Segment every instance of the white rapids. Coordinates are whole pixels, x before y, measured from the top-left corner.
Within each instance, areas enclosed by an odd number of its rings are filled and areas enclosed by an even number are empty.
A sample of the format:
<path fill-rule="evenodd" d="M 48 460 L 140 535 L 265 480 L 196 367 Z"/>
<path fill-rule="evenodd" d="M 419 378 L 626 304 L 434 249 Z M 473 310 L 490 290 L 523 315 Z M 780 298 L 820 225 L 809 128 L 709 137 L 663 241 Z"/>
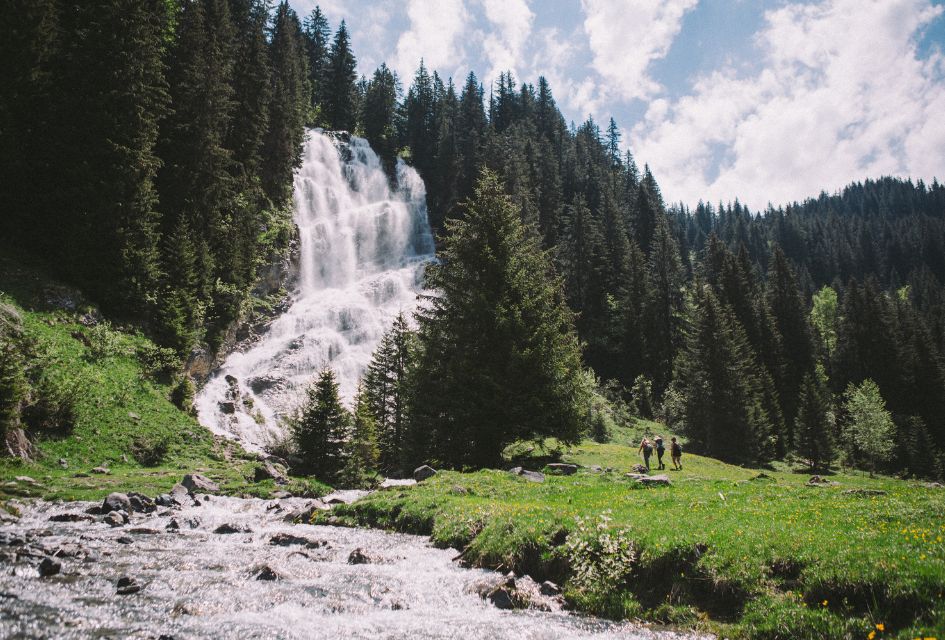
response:
<path fill-rule="evenodd" d="M 398 160 L 396 190 L 392 190 L 378 158 L 364 139 L 351 136 L 348 142 L 315 129 L 308 133 L 302 164 L 294 179 L 295 222 L 300 234 L 299 278 L 290 308 L 272 323 L 266 334 L 247 350 L 231 354 L 196 398 L 199 421 L 216 433 L 240 440 L 246 449 L 258 451 L 283 434 L 279 423 L 299 406 L 309 385 L 324 366 L 331 366 L 337 376 L 342 397 L 349 402 L 379 340 L 400 311 L 409 315 L 417 306 L 417 296 L 422 288 L 423 266 L 433 257 L 434 245 L 427 219 L 423 181 L 413 169 Z"/>
<path fill-rule="evenodd" d="M 435 549 L 422 537 L 368 530 L 286 523 L 286 515 L 308 506 L 302 498 L 270 501 L 212 496 L 180 509 L 161 509 L 151 514 L 132 513 L 130 524 L 112 529 L 100 516 L 85 516 L 89 503 L 30 503 L 17 524 L 0 526 L 0 638 L 78 640 L 112 638 L 195 640 L 242 638 L 281 640 L 361 639 L 370 640 L 441 639 L 468 640 L 702 640 L 698 637 L 578 616 L 535 610 L 501 611 L 479 597 L 476 587 L 495 573 L 465 569 L 452 562 L 456 549 Z M 49 557 L 61 563 L 60 573 L 42 579 L 37 568 Z M 131 577 L 141 590 L 127 595 L 116 593 L 121 577 Z M 371 560 L 365 564 L 349 564 L 349 557 L 357 548 Z M 215 533 L 221 525 L 230 525 L 236 533 Z M 79 521 L 56 521 L 66 515 Z"/>

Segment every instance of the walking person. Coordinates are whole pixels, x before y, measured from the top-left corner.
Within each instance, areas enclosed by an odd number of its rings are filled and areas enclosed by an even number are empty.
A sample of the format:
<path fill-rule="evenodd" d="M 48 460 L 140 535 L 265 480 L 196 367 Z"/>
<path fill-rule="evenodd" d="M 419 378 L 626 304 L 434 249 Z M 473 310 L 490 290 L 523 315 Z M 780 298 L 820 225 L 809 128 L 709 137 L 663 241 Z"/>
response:
<path fill-rule="evenodd" d="M 663 456 L 665 452 L 664 443 L 663 439 L 661 435 L 657 435 L 654 440 L 655 448 L 657 456 L 658 468 L 660 470 L 664 470 L 665 466 L 663 462 Z"/>
<path fill-rule="evenodd" d="M 674 469 L 678 470 L 682 470 L 681 459 L 682 451 L 682 447 L 677 441 L 676 437 L 671 437 L 671 456 L 674 467 Z"/>
<path fill-rule="evenodd" d="M 644 436 L 639 447 L 638 452 L 642 452 L 646 468 L 649 473 L 650 470 L 650 458 L 654 449 L 648 439 Z"/>

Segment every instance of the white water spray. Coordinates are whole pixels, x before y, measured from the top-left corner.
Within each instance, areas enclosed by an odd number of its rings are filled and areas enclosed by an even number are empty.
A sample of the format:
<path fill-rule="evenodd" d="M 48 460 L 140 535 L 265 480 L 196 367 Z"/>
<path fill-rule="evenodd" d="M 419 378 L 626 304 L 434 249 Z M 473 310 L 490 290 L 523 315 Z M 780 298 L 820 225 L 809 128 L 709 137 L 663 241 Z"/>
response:
<path fill-rule="evenodd" d="M 273 322 L 267 333 L 246 351 L 232 353 L 195 400 L 200 422 L 213 431 L 240 440 L 247 449 L 260 450 L 281 434 L 280 421 L 299 406 L 309 385 L 323 367 L 330 364 L 338 379 L 343 399 L 350 400 L 377 344 L 398 312 L 410 313 L 416 308 L 424 264 L 432 258 L 434 247 L 426 213 L 424 184 L 416 172 L 398 159 L 397 172 L 398 190 L 392 191 L 379 159 L 365 140 L 352 136 L 347 143 L 315 129 L 308 134 L 302 165 L 294 180 L 295 221 L 300 231 L 300 274 L 290 309 Z"/>

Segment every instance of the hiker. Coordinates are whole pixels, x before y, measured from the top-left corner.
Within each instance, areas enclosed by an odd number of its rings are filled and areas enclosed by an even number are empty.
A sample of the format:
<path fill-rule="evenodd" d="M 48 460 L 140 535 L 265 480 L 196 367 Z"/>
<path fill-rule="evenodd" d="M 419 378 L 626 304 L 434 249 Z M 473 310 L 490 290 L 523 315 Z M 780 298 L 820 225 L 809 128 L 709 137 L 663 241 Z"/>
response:
<path fill-rule="evenodd" d="M 644 436 L 639 447 L 638 452 L 642 452 L 644 459 L 645 464 L 647 471 L 650 471 L 650 458 L 652 454 L 653 448 L 651 444 L 648 439 Z"/>
<path fill-rule="evenodd" d="M 658 469 L 661 470 L 665 469 L 665 466 L 663 462 L 663 456 L 665 452 L 664 443 L 663 439 L 661 435 L 657 435 L 654 441 L 658 464 Z"/>
<path fill-rule="evenodd" d="M 682 447 L 677 441 L 676 437 L 671 437 L 671 455 L 672 461 L 674 465 L 674 469 L 678 470 L 682 470 L 681 459 L 682 451 Z"/>

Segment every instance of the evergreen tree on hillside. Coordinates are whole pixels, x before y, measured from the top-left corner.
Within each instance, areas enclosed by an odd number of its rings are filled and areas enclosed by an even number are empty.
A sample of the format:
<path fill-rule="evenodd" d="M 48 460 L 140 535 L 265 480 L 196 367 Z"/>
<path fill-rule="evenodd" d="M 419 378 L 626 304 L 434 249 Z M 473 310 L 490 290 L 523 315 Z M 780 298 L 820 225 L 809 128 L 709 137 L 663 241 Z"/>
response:
<path fill-rule="evenodd" d="M 325 97 L 327 80 L 328 59 L 330 47 L 330 29 L 329 24 L 320 7 L 316 6 L 305 21 L 304 32 L 309 75 L 309 82 L 311 89 L 308 125 L 322 127 L 327 126 L 324 119 Z"/>
<path fill-rule="evenodd" d="M 243 190 L 250 189 L 260 170 L 264 140 L 269 127 L 270 117 L 269 113 L 272 90 L 270 79 L 269 47 L 266 36 L 267 25 L 269 17 L 266 4 L 263 0 L 230 0 L 231 12 L 236 30 L 235 43 L 235 59 L 233 73 L 233 89 L 236 100 L 232 124 L 227 136 L 226 147 L 232 150 L 236 173 L 241 179 Z"/>
<path fill-rule="evenodd" d="M 647 365 L 657 397 L 661 397 L 671 380 L 674 357 L 681 343 L 681 333 L 683 302 L 682 290 L 684 274 L 677 243 L 664 216 L 660 216 L 657 221 L 647 265 L 646 339 L 646 353 Z"/>
<path fill-rule="evenodd" d="M 367 85 L 363 102 L 361 106 L 361 119 L 364 136 L 381 159 L 387 173 L 392 179 L 396 178 L 396 159 L 398 147 L 397 124 L 398 111 L 397 106 L 398 83 L 396 77 L 384 63 L 376 71 Z"/>
<path fill-rule="evenodd" d="M 771 460 L 774 455 L 774 439 L 769 418 L 764 408 L 763 380 L 759 378 L 756 364 L 751 357 L 744 332 L 729 309 L 720 303 L 710 288 L 700 284 L 696 292 L 684 348 L 676 361 L 676 384 L 682 396 L 684 429 L 693 450 L 728 462 L 757 464 Z"/>
<path fill-rule="evenodd" d="M 807 306 L 801 296 L 796 277 L 783 251 L 779 248 L 775 248 L 767 284 L 767 300 L 777 331 L 781 338 L 785 356 L 784 367 L 780 379 L 775 379 L 786 424 L 793 426 L 797 413 L 799 390 L 805 374 L 814 369 L 814 346 L 806 311 Z M 792 435 L 788 432 L 786 441 L 789 446 L 793 441 Z"/>
<path fill-rule="evenodd" d="M 311 90 L 300 25 L 297 16 L 288 5 L 287 0 L 283 0 L 276 11 L 270 48 L 271 82 L 270 126 L 265 138 L 265 161 L 263 167 L 263 185 L 270 199 L 279 204 L 287 202 L 292 195 L 292 177 L 294 169 L 300 166 L 304 139 L 304 126 L 307 119 Z"/>
<path fill-rule="evenodd" d="M 130 4 L 113 0 L 99 0 L 78 5 L 60 13 L 62 49 L 57 61 L 56 86 L 62 111 L 58 125 L 63 154 L 58 186 L 62 196 L 56 222 L 50 230 L 61 235 L 59 249 L 67 258 L 60 266 L 111 310 L 130 316 L 143 315 L 159 278 L 157 193 L 153 184 L 160 162 L 155 153 L 159 122 L 167 114 L 168 98 L 163 61 L 167 6 L 158 0 Z"/>
<path fill-rule="evenodd" d="M 325 75 L 326 80 L 323 91 L 323 101 L 324 123 L 330 129 L 354 132 L 358 113 L 357 104 L 357 87 L 356 59 L 350 47 L 348 31 L 344 21 L 342 21 L 333 41 L 328 57 Z"/>
<path fill-rule="evenodd" d="M 402 313 L 396 317 L 392 326 L 384 335 L 374 353 L 365 375 L 363 391 L 364 398 L 371 410 L 375 424 L 381 469 L 388 471 L 399 471 L 410 446 L 407 440 L 408 401 L 410 396 L 409 377 L 414 367 L 417 355 L 416 338 Z"/>
<path fill-rule="evenodd" d="M 797 416 L 794 430 L 795 438 L 794 451 L 802 460 L 806 461 L 812 471 L 828 468 L 834 456 L 833 437 L 834 422 L 829 399 L 829 391 L 826 385 L 826 375 L 819 365 L 817 371 L 805 374 L 800 390 Z"/>
<path fill-rule="evenodd" d="M 425 180 L 429 181 L 436 164 L 439 130 L 438 116 L 437 107 L 436 83 L 421 60 L 419 67 L 403 101 L 403 144 L 409 148 L 411 158 L 414 166 Z"/>
<path fill-rule="evenodd" d="M 483 165 L 483 149 L 486 139 L 487 119 L 483 104 L 483 94 L 482 89 L 474 73 L 470 72 L 460 96 L 457 110 L 455 131 L 457 150 L 459 161 L 459 173 L 457 177 L 457 200 L 471 196 Z"/>
<path fill-rule="evenodd" d="M 359 484 L 361 478 L 377 469 L 379 456 L 375 419 L 369 401 L 363 387 L 359 386 L 355 401 L 355 406 L 351 419 L 351 427 L 350 438 L 346 445 L 346 467 L 344 475 L 349 484 Z"/>
<path fill-rule="evenodd" d="M 578 342 L 550 260 L 524 226 L 495 174 L 485 171 L 477 186 L 475 196 L 466 203 L 464 220 L 449 222 L 442 262 L 428 268 L 428 282 L 437 292 L 419 315 L 420 359 L 416 368 L 415 395 L 417 402 L 411 405 L 411 426 L 427 438 L 427 457 L 449 465 L 481 467 L 498 464 L 505 445 L 520 438 L 556 437 L 565 442 L 575 442 L 585 424 L 588 401 L 582 374 Z"/>
<path fill-rule="evenodd" d="M 313 475 L 327 482 L 333 482 L 345 467 L 346 461 L 346 444 L 350 439 L 351 415 L 341 404 L 338 392 L 338 386 L 333 371 L 326 367 L 319 375 L 317 381 L 309 388 L 305 402 L 292 422 L 292 433 L 299 455 Z"/>

